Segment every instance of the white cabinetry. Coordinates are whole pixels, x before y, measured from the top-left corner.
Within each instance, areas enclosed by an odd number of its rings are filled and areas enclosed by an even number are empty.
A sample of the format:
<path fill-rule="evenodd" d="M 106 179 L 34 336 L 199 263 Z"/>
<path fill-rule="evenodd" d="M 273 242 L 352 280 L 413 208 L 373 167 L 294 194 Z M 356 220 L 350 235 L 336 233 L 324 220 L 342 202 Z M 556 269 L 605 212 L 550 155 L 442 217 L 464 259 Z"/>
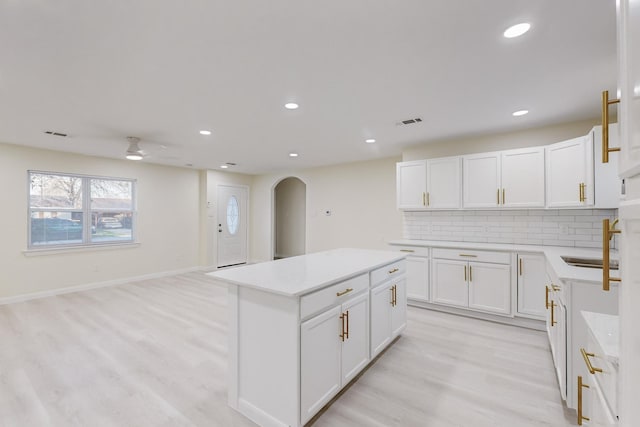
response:
<path fill-rule="evenodd" d="M 585 137 L 580 137 L 547 146 L 546 151 L 547 176 L 546 187 L 547 207 L 553 208 L 562 207 L 590 206 L 594 204 L 593 142 L 591 138 Z"/>
<path fill-rule="evenodd" d="M 369 327 L 368 295 L 366 290 L 364 293 L 301 324 L 301 419 L 304 424 L 327 403 L 339 390 L 356 376 L 369 362 Z"/>
<path fill-rule="evenodd" d="M 550 281 L 546 291 L 547 313 L 546 323 L 548 336 L 555 369 L 562 398 L 567 400 L 567 318 L 565 302 L 561 287 Z"/>
<path fill-rule="evenodd" d="M 545 186 L 544 147 L 533 147 L 524 149 L 511 150 L 495 153 L 486 153 L 464 156 L 463 161 L 464 193 L 464 208 L 507 207 L 516 208 L 545 207 Z"/>
<path fill-rule="evenodd" d="M 394 249 L 407 254 L 405 259 L 406 265 L 406 286 L 407 298 L 419 301 L 429 301 L 429 248 L 412 246 L 394 246 Z"/>
<path fill-rule="evenodd" d="M 541 320 L 545 320 L 545 305 L 544 300 L 545 286 L 548 282 L 547 279 L 544 255 L 538 254 L 527 254 L 519 253 L 517 257 L 517 310 L 518 314 L 523 316 Z"/>
<path fill-rule="evenodd" d="M 403 276 L 399 279 L 388 281 L 376 287 L 371 290 L 371 358 L 376 357 L 393 339 L 399 335 L 406 326 L 406 282 Z"/>
<path fill-rule="evenodd" d="M 428 208 L 439 209 L 450 209 L 459 208 L 461 204 L 462 185 L 461 178 L 461 157 L 448 157 L 427 160 L 427 191 L 426 202 Z"/>
<path fill-rule="evenodd" d="M 510 255 L 506 253 L 445 249 L 433 249 L 433 255 L 431 289 L 433 303 L 449 305 L 502 315 L 509 315 L 511 311 Z"/>
<path fill-rule="evenodd" d="M 397 192 L 397 205 L 398 209 L 419 209 L 426 208 L 427 175 L 426 160 L 420 160 L 418 161 L 413 161 L 397 163 L 396 168 Z"/>

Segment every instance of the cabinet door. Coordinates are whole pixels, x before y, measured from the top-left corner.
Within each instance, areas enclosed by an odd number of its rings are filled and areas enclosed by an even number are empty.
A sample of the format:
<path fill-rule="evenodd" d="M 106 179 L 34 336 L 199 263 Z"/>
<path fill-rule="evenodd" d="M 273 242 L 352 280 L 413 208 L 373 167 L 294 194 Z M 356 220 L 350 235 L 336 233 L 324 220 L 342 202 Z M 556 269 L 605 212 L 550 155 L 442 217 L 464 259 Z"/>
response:
<path fill-rule="evenodd" d="M 547 207 L 568 207 L 593 205 L 594 200 L 593 177 L 593 148 L 591 138 L 580 137 L 547 146 L 546 150 L 547 178 L 546 182 L 547 192 Z M 585 199 L 581 202 L 581 184 L 584 184 L 584 193 Z"/>
<path fill-rule="evenodd" d="M 424 301 L 428 301 L 429 297 L 428 289 L 429 269 L 429 259 L 425 257 L 411 256 L 406 256 L 406 275 L 407 297 L 413 299 Z"/>
<path fill-rule="evenodd" d="M 427 208 L 442 208 L 446 209 L 459 208 L 461 205 L 462 183 L 461 162 L 461 157 L 450 157 L 427 160 Z"/>
<path fill-rule="evenodd" d="M 496 153 L 484 153 L 463 157 L 463 207 L 468 208 L 497 207 L 499 204 L 499 192 L 501 180 L 500 173 L 500 155 Z"/>
<path fill-rule="evenodd" d="M 640 116 L 640 5 L 637 1 L 627 0 L 620 0 L 617 7 L 618 29 L 618 84 L 621 95 L 618 113 L 618 121 L 620 125 L 620 141 L 621 151 L 618 156 L 620 176 L 632 177 L 640 172 Z"/>
<path fill-rule="evenodd" d="M 371 330 L 371 357 L 372 359 L 391 342 L 391 305 L 392 299 L 391 288 L 391 284 L 388 282 L 371 290 L 371 297 L 370 301 L 371 305 L 371 320 L 370 324 Z"/>
<path fill-rule="evenodd" d="M 341 386 L 341 341 L 339 337 L 341 330 L 341 322 L 340 318 L 341 310 L 338 306 L 319 315 L 301 324 L 301 418 L 303 425 L 338 392 Z"/>
<path fill-rule="evenodd" d="M 468 284 L 467 286 L 468 264 L 466 261 L 460 261 L 441 259 L 434 259 L 432 265 L 433 272 L 432 275 L 431 288 L 432 302 L 463 307 L 467 307 L 469 301 Z"/>
<path fill-rule="evenodd" d="M 554 317 L 557 323 L 553 327 L 552 335 L 554 339 L 554 346 L 555 350 L 554 361 L 562 398 L 566 400 L 567 396 L 567 340 L 567 332 L 566 307 L 558 301 L 554 306 Z"/>
<path fill-rule="evenodd" d="M 406 327 L 407 312 L 406 297 L 407 299 L 406 286 L 406 279 L 402 279 L 394 283 L 395 287 L 395 303 L 392 307 L 391 312 L 391 321 L 392 339 L 399 335 Z"/>
<path fill-rule="evenodd" d="M 469 262 L 469 308 L 500 314 L 511 314 L 511 296 L 510 265 Z"/>
<path fill-rule="evenodd" d="M 396 167 L 397 177 L 397 205 L 398 209 L 419 209 L 426 208 L 426 184 L 427 180 L 426 173 L 426 160 L 414 161 L 397 163 Z"/>
<path fill-rule="evenodd" d="M 611 412 L 605 398 L 601 388 L 592 376 L 590 375 L 582 379 L 589 385 L 589 389 L 583 388 L 583 416 L 590 418 L 588 423 L 583 423 L 583 425 L 603 427 L 613 427 L 618 425 L 616 418 Z"/>
<path fill-rule="evenodd" d="M 544 147 L 534 147 L 525 149 L 511 150 L 503 152 L 501 156 L 501 175 L 502 187 L 501 201 L 503 206 L 508 207 L 544 207 L 545 203 L 545 198 Z"/>
<path fill-rule="evenodd" d="M 342 313 L 348 313 L 348 317 L 344 319 L 344 327 L 348 331 L 348 335 L 342 343 L 342 360 L 341 377 L 343 386 L 353 379 L 367 364 L 369 359 L 369 296 L 367 292 L 346 302 L 342 306 Z"/>
<path fill-rule="evenodd" d="M 545 316 L 545 286 L 549 284 L 547 279 L 545 259 L 544 255 L 534 254 L 519 254 L 517 261 L 517 284 L 518 300 L 517 309 L 519 314 L 521 314 L 544 320 Z"/>

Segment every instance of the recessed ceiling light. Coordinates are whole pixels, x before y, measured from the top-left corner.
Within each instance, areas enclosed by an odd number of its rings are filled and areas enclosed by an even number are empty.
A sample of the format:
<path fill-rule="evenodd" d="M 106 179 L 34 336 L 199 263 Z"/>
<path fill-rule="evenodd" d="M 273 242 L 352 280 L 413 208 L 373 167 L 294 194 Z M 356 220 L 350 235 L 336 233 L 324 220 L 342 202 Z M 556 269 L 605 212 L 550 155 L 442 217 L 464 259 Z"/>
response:
<path fill-rule="evenodd" d="M 528 114 L 529 111 L 527 110 L 520 110 L 512 113 L 512 115 L 518 117 L 518 116 L 522 116 Z"/>
<path fill-rule="evenodd" d="M 367 139 L 364 141 L 368 144 L 372 144 L 376 142 L 376 140 L 371 138 L 372 139 Z"/>
<path fill-rule="evenodd" d="M 286 103 L 284 106 L 285 108 L 290 110 L 294 110 L 299 108 L 299 105 L 296 103 Z"/>
<path fill-rule="evenodd" d="M 207 130 L 201 130 L 198 132 L 202 135 L 211 135 L 211 131 Z"/>
<path fill-rule="evenodd" d="M 129 160 L 142 160 L 143 158 L 144 157 L 140 154 L 130 153 L 132 154 L 127 154 L 126 157 Z"/>
<path fill-rule="evenodd" d="M 526 33 L 530 29 L 531 25 L 528 23 L 520 23 L 515 25 L 514 25 L 505 30 L 503 34 L 505 38 L 513 38 L 518 37 Z"/>
<path fill-rule="evenodd" d="M 298 157 L 298 153 L 294 152 L 290 152 L 292 153 L 289 153 L 289 157 Z"/>
<path fill-rule="evenodd" d="M 221 165 L 220 164 L 220 168 L 225 169 L 229 168 L 229 166 L 225 164 Z"/>

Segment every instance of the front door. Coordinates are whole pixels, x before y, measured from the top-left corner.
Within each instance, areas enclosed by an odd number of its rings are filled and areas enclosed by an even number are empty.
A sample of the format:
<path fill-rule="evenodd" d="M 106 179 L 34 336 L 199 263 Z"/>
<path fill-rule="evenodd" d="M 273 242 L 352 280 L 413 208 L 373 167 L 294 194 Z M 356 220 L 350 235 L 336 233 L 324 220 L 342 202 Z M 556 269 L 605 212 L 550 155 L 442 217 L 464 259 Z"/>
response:
<path fill-rule="evenodd" d="M 217 226 L 217 249 L 218 259 L 217 266 L 221 267 L 246 263 L 247 261 L 247 195 L 248 191 L 246 187 L 218 185 L 217 217 L 218 221 Z"/>

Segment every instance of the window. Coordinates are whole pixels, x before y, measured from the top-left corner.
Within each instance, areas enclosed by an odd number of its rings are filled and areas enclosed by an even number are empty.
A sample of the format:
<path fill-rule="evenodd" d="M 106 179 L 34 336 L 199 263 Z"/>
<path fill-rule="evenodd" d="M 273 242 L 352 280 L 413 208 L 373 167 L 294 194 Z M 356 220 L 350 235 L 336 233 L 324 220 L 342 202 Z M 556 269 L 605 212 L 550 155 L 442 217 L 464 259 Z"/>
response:
<path fill-rule="evenodd" d="M 239 221 L 238 223 L 239 217 L 239 213 L 238 202 L 235 196 L 231 196 L 228 201 L 227 208 L 227 226 L 229 234 L 235 235 L 238 229 Z"/>
<path fill-rule="evenodd" d="M 130 243 L 134 241 L 135 213 L 135 180 L 128 179 L 70 175 L 56 173 L 29 171 L 29 215 L 30 223 L 28 241 L 29 248 L 52 247 L 61 247 L 118 243 Z"/>

